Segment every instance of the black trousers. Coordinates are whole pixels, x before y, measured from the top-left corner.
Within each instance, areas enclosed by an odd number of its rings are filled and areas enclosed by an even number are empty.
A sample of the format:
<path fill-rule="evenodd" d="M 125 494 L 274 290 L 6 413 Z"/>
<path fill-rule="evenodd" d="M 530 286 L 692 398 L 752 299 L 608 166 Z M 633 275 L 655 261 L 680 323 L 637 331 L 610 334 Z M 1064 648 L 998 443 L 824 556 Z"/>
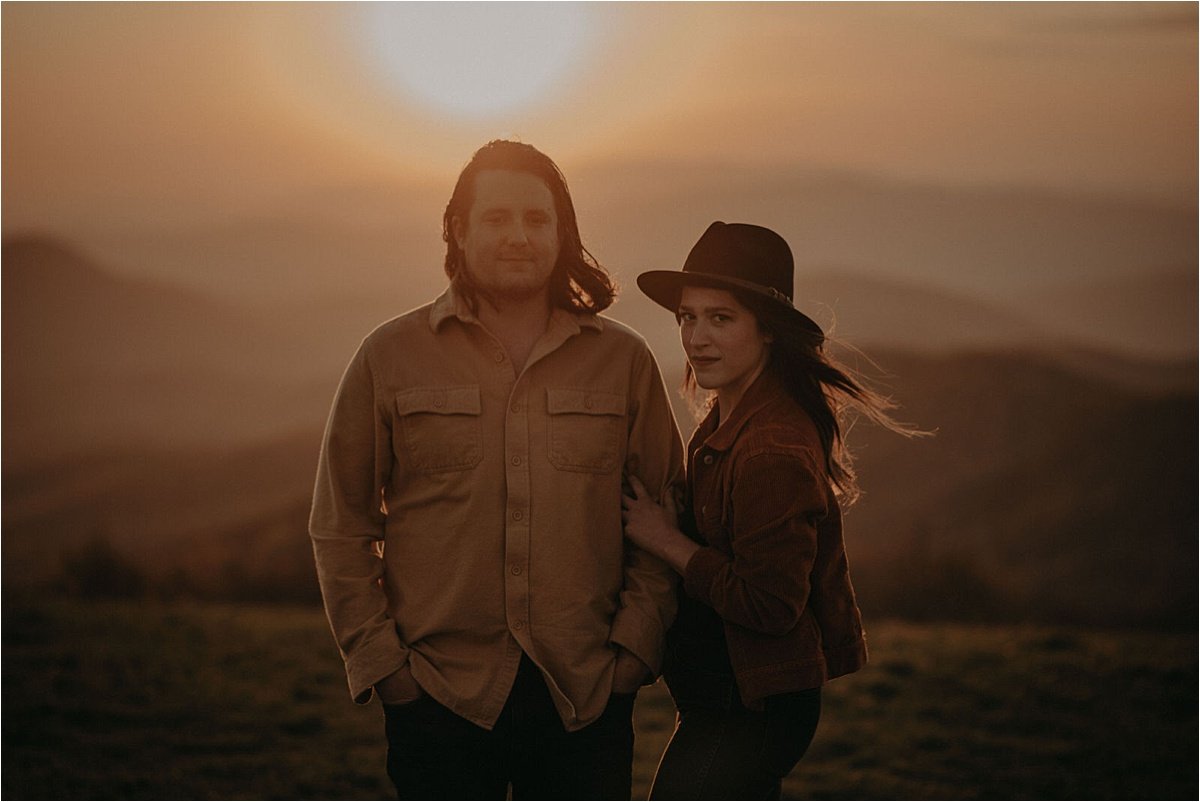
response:
<path fill-rule="evenodd" d="M 428 696 L 406 705 L 384 705 L 388 746 L 387 769 L 400 799 L 505 799 L 511 786 L 511 799 L 629 799 L 631 794 L 633 743 L 632 713 L 636 694 L 614 694 L 601 718 L 579 731 L 569 733 L 564 728 L 538 668 L 524 655 L 514 686 L 494 729 L 489 731 L 458 716 Z"/>
<path fill-rule="evenodd" d="M 814 736 L 820 715 L 820 688 L 768 697 L 763 711 L 746 709 L 731 679 L 721 683 L 705 682 L 703 696 L 688 698 L 677 692 L 678 683 L 671 688 L 678 708 L 675 731 L 660 761 L 650 796 L 651 800 L 729 800 L 780 799 L 782 781 L 804 755 Z"/>

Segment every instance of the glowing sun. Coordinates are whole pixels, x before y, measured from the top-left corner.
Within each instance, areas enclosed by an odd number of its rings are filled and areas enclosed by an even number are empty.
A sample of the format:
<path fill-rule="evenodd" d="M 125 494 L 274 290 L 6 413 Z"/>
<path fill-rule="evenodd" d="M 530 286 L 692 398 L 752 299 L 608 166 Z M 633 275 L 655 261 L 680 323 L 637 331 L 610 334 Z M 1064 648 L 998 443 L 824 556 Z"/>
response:
<path fill-rule="evenodd" d="M 546 99 L 570 78 L 591 46 L 593 13 L 586 5 L 574 3 L 495 3 L 371 3 L 369 19 L 372 59 L 389 79 L 411 96 L 431 106 L 459 116 L 481 118 L 513 111 Z"/>

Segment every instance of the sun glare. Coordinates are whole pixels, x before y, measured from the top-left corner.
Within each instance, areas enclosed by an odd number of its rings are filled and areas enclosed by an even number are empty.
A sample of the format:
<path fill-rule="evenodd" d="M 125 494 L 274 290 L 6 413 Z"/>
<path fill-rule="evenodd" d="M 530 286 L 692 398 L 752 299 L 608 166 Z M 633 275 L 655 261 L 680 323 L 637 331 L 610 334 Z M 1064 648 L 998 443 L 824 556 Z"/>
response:
<path fill-rule="evenodd" d="M 461 117 L 484 118 L 516 110 L 544 100 L 568 79 L 589 48 L 593 27 L 589 24 L 592 13 L 586 5 L 571 3 L 503 3 L 373 3 L 368 19 L 372 60 L 398 89 L 429 106 Z"/>

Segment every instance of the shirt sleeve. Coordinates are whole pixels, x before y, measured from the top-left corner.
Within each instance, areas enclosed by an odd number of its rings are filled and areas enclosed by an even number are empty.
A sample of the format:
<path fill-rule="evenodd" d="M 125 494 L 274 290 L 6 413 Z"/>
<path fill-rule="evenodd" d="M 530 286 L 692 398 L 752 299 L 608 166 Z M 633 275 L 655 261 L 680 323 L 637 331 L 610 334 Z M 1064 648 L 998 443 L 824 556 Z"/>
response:
<path fill-rule="evenodd" d="M 374 684 L 405 665 L 409 654 L 387 612 L 387 599 L 382 587 L 383 567 L 381 544 L 384 538 L 383 490 L 391 471 L 390 421 L 384 414 L 364 342 L 344 373 L 328 419 L 319 461 L 309 526 L 318 576 L 329 622 L 345 664 L 351 696 L 359 703 L 369 702 Z"/>
<path fill-rule="evenodd" d="M 711 547 L 700 548 L 688 562 L 684 575 L 684 586 L 689 595 L 711 606 L 726 621 L 766 635 L 783 635 L 795 627 L 808 601 L 813 567 L 817 556 L 818 540 L 817 524 L 828 512 L 825 485 L 805 450 L 791 452 L 768 452 L 751 456 L 736 468 L 733 476 L 731 538 L 733 557 Z"/>
<path fill-rule="evenodd" d="M 682 489 L 683 479 L 682 457 L 683 448 L 678 429 L 658 366 L 649 350 L 643 346 L 633 361 L 631 389 L 635 402 L 631 411 L 625 472 L 637 476 L 660 504 L 671 504 Z M 610 634 L 610 641 L 630 651 L 649 667 L 656 677 L 660 672 L 665 645 L 665 632 L 674 619 L 677 605 L 675 594 L 678 577 L 665 562 L 626 541 L 623 588 Z"/>

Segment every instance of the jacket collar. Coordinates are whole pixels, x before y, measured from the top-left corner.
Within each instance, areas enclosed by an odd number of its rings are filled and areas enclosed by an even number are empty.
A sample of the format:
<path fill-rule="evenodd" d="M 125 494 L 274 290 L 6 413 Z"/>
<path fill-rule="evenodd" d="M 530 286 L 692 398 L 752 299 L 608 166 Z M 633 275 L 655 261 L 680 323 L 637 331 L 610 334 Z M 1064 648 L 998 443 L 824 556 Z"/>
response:
<path fill-rule="evenodd" d="M 756 413 L 778 398 L 785 391 L 780 381 L 773 371 L 764 369 L 747 390 L 727 420 L 718 427 L 718 410 L 716 404 L 697 429 L 702 438 L 702 446 L 718 451 L 726 451 L 731 448 L 739 435 Z"/>
<path fill-rule="evenodd" d="M 436 334 L 443 323 L 450 318 L 456 318 L 464 323 L 479 324 L 479 320 L 452 282 L 433 303 L 429 316 L 429 324 L 432 331 Z M 584 328 L 603 331 L 603 322 L 597 314 L 572 312 L 556 307 L 552 311 L 547 330 L 565 330 L 565 335 L 578 334 Z"/>

